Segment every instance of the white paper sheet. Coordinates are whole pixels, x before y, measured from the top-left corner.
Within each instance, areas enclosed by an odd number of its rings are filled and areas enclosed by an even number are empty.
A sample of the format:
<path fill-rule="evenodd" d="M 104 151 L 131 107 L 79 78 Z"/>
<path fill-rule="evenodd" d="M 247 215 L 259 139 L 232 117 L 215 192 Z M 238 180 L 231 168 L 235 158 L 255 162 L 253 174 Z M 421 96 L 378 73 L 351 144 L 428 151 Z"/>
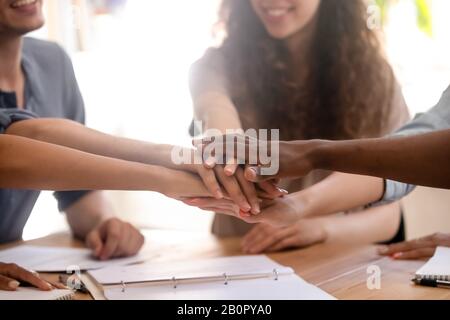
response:
<path fill-rule="evenodd" d="M 133 257 L 116 259 L 105 261 L 100 261 L 91 256 L 91 251 L 87 249 L 65 248 L 45 247 L 24 245 L 17 247 L 0 251 L 0 261 L 3 263 L 14 263 L 22 267 L 39 272 L 66 272 L 68 267 L 77 266 L 82 270 L 89 270 L 118 265 L 126 265 L 144 261 L 149 258 L 149 254 L 142 253 Z"/>
<path fill-rule="evenodd" d="M 105 298 L 112 300 L 152 300 L 156 299 L 163 300 L 255 300 L 327 300 L 335 298 L 320 289 L 306 282 L 295 274 L 293 270 L 277 263 L 265 256 L 244 256 L 235 257 L 195 260 L 191 260 L 183 262 L 161 263 L 148 263 L 139 265 L 122 267 L 114 267 L 91 271 L 88 273 L 100 283 L 109 284 L 125 282 L 125 286 L 104 286 Z M 253 274 L 269 275 L 256 279 L 232 279 L 236 275 L 250 275 Z M 176 281 L 176 289 L 172 280 L 175 276 L 175 280 L 184 279 L 193 279 L 194 282 L 187 283 L 183 281 Z M 168 280 L 164 283 L 134 283 L 156 280 Z M 217 276 L 219 280 L 207 281 L 201 278 Z M 276 269 L 276 274 L 272 273 Z"/>
<path fill-rule="evenodd" d="M 280 273 L 293 273 L 292 269 L 284 267 L 263 255 L 258 256 L 252 256 L 230 257 L 207 259 L 191 260 L 179 262 L 161 263 L 148 263 L 131 266 L 116 266 L 88 272 L 99 284 L 119 284 L 123 282 L 128 283 L 162 280 L 170 280 L 174 277 L 177 279 L 189 279 L 203 277 L 208 277 L 221 276 L 225 274 L 228 276 L 266 273 L 269 274 L 275 269 Z"/>
<path fill-rule="evenodd" d="M 271 279 L 261 279 L 230 281 L 227 285 L 211 282 L 207 283 L 179 285 L 176 289 L 171 286 L 151 286 L 131 288 L 127 287 L 124 293 L 119 287 L 105 290 L 105 297 L 109 300 L 334 300 L 336 299 L 319 288 L 309 284 L 299 277 L 295 275 L 280 276 L 278 281 Z"/>
<path fill-rule="evenodd" d="M 415 275 L 423 277 L 428 276 L 434 276 L 442 278 L 450 279 L 450 248 L 446 247 L 438 247 L 434 256 L 430 259 L 428 263 L 419 270 Z"/>
<path fill-rule="evenodd" d="M 37 289 L 27 288 L 20 288 L 16 291 L 12 292 L 4 291 L 0 291 L 0 300 L 70 300 L 74 293 L 70 290 L 59 290 L 45 291 L 41 291 Z"/>

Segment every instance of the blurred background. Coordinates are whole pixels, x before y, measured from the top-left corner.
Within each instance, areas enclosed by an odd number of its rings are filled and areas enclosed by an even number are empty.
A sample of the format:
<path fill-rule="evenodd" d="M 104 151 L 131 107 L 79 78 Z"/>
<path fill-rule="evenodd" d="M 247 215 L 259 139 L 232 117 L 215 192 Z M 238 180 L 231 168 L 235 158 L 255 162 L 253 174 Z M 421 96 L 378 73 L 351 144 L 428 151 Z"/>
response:
<path fill-rule="evenodd" d="M 217 44 L 212 32 L 212 28 L 217 19 L 217 10 L 221 0 L 182 0 L 160 1 L 126 0 L 45 0 L 45 9 L 47 25 L 31 36 L 58 42 L 72 57 L 77 77 L 85 100 L 88 126 L 113 134 L 159 143 L 190 145 L 188 130 L 192 115 L 192 105 L 188 89 L 188 71 L 191 64 L 202 55 L 206 48 Z M 372 0 L 368 14 L 374 17 L 385 41 L 386 51 L 401 84 L 412 114 L 425 111 L 435 104 L 443 91 L 450 83 L 450 18 L 450 0 Z M 109 192 L 118 215 L 140 227 L 188 230 L 202 232 L 209 232 L 212 216 L 159 195 L 151 193 Z M 404 201 L 407 211 L 407 232 L 409 238 L 440 231 L 450 232 L 450 192 L 421 188 Z M 50 192 L 44 192 L 35 208 L 24 232 L 24 239 L 28 240 L 67 229 L 64 216 L 57 211 L 56 202 Z"/>

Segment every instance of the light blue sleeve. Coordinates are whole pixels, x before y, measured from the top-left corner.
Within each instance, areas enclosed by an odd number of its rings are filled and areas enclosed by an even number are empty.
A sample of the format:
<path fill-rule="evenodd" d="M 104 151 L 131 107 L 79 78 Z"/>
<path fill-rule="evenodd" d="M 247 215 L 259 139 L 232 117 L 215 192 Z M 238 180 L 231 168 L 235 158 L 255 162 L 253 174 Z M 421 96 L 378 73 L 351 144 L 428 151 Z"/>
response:
<path fill-rule="evenodd" d="M 437 105 L 428 112 L 417 116 L 414 120 L 403 127 L 393 134 L 392 136 L 408 136 L 427 133 L 432 131 L 450 129 L 450 86 L 444 93 Z M 385 192 L 383 198 L 374 205 L 383 205 L 397 201 L 406 196 L 414 190 L 416 186 L 395 181 L 389 180 L 385 180 Z"/>

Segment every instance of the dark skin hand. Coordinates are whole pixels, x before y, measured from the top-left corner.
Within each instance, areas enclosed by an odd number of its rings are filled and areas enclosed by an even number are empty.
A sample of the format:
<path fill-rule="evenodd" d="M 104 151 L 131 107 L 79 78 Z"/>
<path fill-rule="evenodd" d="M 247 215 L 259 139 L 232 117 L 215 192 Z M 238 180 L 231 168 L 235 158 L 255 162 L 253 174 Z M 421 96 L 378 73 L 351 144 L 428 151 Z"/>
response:
<path fill-rule="evenodd" d="M 246 169 L 245 175 L 248 180 L 255 182 L 276 178 L 305 176 L 314 169 L 320 169 L 385 178 L 406 183 L 431 187 L 450 189 L 450 165 L 442 165 L 450 163 L 450 130 L 443 130 L 420 135 L 404 137 L 393 137 L 374 139 L 366 139 L 347 141 L 321 141 L 315 140 L 309 141 L 279 142 L 279 172 L 273 176 L 264 176 L 260 174 L 260 166 L 254 164 Z M 259 151 L 258 143 L 246 136 L 234 136 L 236 149 L 241 148 L 245 149 L 245 158 L 239 161 L 247 161 L 249 154 Z M 226 157 L 227 139 L 215 139 L 215 150 L 223 150 L 215 153 L 221 162 Z M 196 145 L 212 143 L 209 141 L 196 142 Z"/>

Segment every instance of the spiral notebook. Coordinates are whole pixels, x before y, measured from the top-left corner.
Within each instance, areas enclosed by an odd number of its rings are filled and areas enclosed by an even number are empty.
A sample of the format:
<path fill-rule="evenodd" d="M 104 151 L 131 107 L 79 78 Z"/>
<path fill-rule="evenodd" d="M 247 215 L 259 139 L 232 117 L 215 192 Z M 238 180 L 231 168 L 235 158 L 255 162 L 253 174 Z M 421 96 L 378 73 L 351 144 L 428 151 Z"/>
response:
<path fill-rule="evenodd" d="M 110 300 L 333 300 L 333 297 L 319 288 L 308 283 L 295 274 L 292 269 L 281 265 L 264 256 L 243 256 L 239 257 L 207 259 L 184 261 L 176 263 L 149 263 L 138 265 L 122 267 L 114 267 L 97 270 L 89 271 L 89 275 L 99 284 L 103 286 L 103 292 L 105 297 Z"/>
<path fill-rule="evenodd" d="M 74 296 L 74 292 L 71 290 L 59 290 L 45 291 L 41 291 L 37 289 L 29 288 L 20 288 L 16 291 L 11 292 L 7 291 L 0 291 L 0 300 L 60 300 L 72 300 Z"/>
<path fill-rule="evenodd" d="M 416 272 L 416 279 L 422 279 L 437 280 L 450 281 L 450 248 L 446 247 L 438 247 L 436 251 L 434 256 L 429 260 L 429 262 Z"/>

